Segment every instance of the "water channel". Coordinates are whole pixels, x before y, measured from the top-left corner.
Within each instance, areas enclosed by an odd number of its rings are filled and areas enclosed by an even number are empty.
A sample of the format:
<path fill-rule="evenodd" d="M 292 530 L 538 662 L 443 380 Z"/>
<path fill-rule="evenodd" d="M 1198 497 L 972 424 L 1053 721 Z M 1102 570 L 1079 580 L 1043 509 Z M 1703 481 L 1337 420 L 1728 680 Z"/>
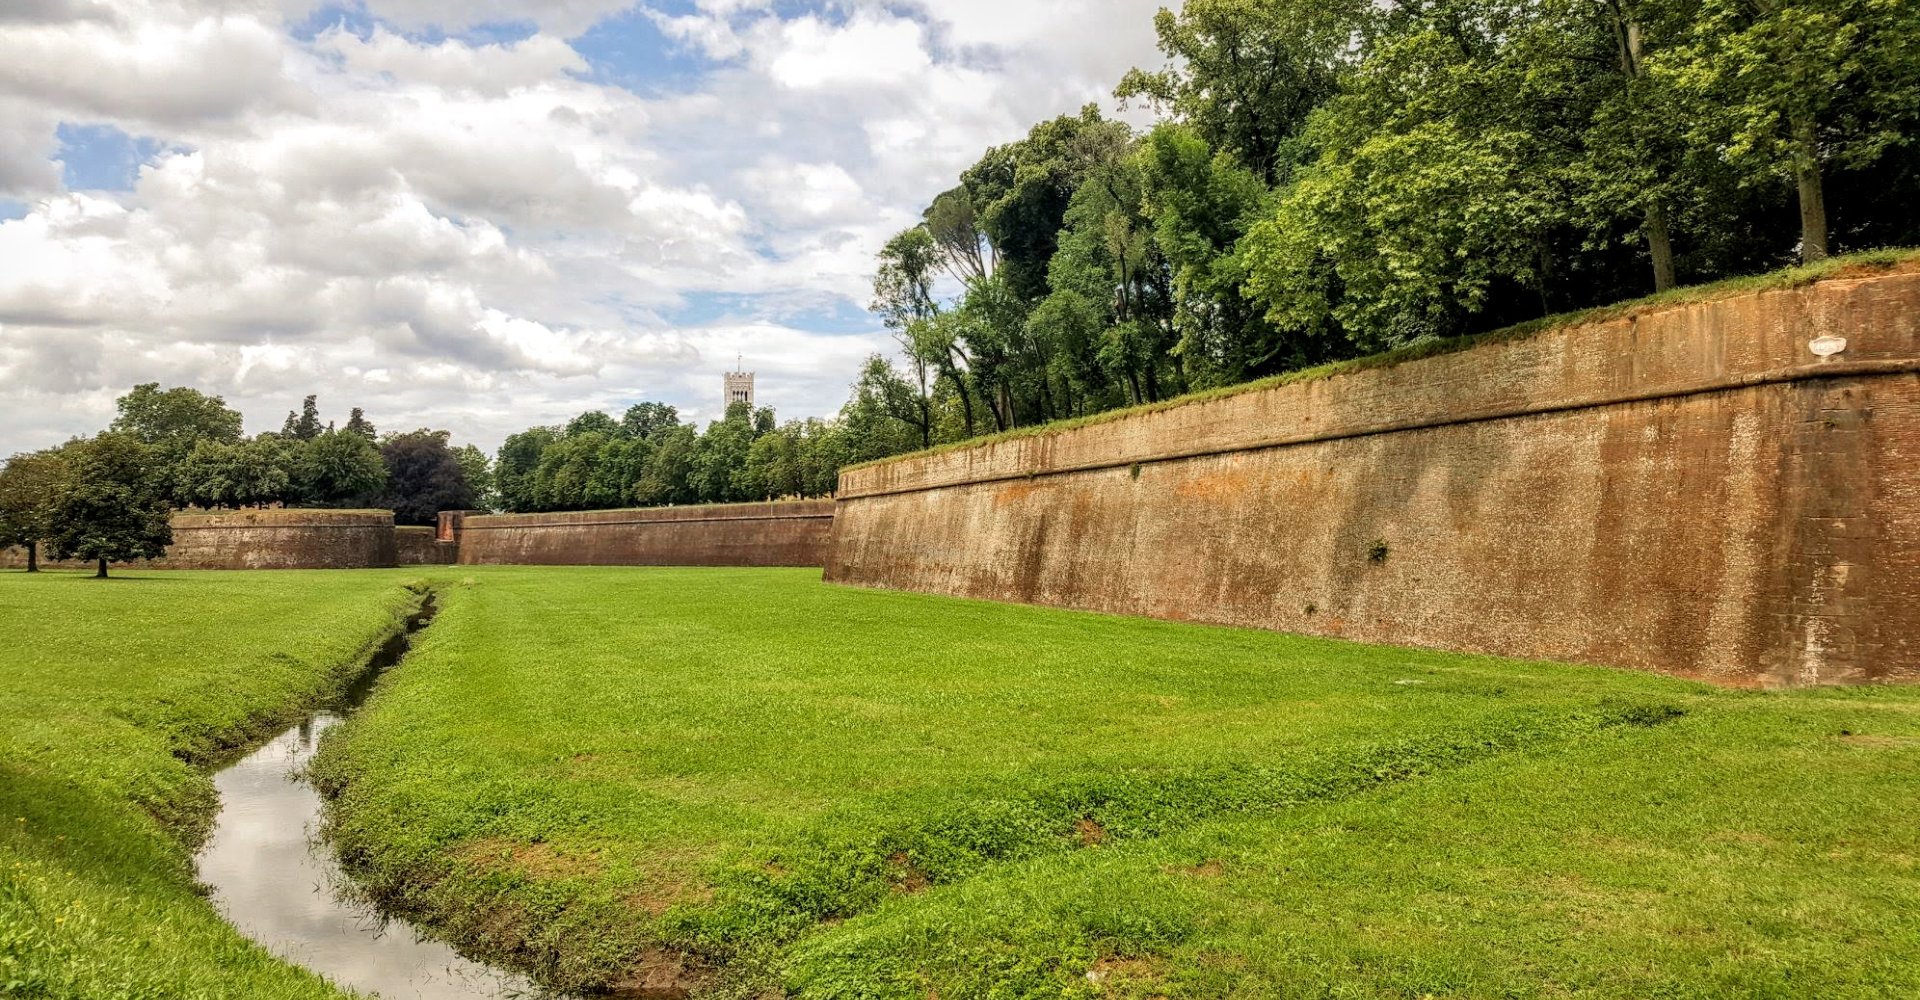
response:
<path fill-rule="evenodd" d="M 402 920 L 386 917 L 343 891 L 350 883 L 320 835 L 322 797 L 301 775 L 325 732 L 342 721 L 369 696 L 379 673 L 397 664 L 410 647 L 409 636 L 432 618 L 431 603 L 373 659 L 365 675 L 341 698 L 213 776 L 222 803 L 213 834 L 198 859 L 200 880 L 210 886 L 215 907 L 241 932 L 285 960 L 314 971 L 341 987 L 386 1000 L 486 1000 L 548 996 L 522 977 L 463 958 L 448 945 L 423 936 Z"/>

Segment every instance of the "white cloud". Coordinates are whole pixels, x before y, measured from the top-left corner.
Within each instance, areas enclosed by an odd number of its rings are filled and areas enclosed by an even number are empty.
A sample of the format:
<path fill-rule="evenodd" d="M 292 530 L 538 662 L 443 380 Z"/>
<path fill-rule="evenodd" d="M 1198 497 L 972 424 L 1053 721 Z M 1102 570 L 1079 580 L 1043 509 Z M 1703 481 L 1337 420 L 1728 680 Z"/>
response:
<path fill-rule="evenodd" d="M 125 23 L 84 18 L 63 22 L 31 21 L 0 24 L 0 92 L 56 110 L 63 115 L 135 123 L 157 129 L 227 120 L 259 105 L 300 100 L 300 89 L 283 70 L 288 40 L 272 27 L 248 18 L 205 17 L 185 22 L 143 20 Z"/>
<path fill-rule="evenodd" d="M 317 48 L 339 54 L 349 72 L 383 74 L 399 82 L 497 94 L 554 80 L 571 71 L 586 71 L 587 62 L 560 38 L 540 33 L 518 42 L 473 46 L 450 40 L 431 45 L 416 44 L 383 28 L 364 39 L 336 26 L 316 39 Z"/>
<path fill-rule="evenodd" d="M 289 34 L 314 8 L 308 0 L 15 0 L 0 20 L 0 197 L 26 200 L 27 214 L 0 227 L 0 453 L 48 444 L 106 423 L 114 396 L 140 381 L 188 384 L 227 396 L 262 431 L 309 391 L 331 412 L 361 404 L 389 428 L 437 425 L 490 447 L 516 428 L 658 397 L 697 417 L 717 417 L 718 375 L 739 352 L 759 371 L 762 396 L 789 418 L 833 412 L 866 353 L 891 347 L 877 325 L 849 334 L 819 320 L 865 306 L 874 251 L 989 145 L 1017 138 L 1034 122 L 1104 98 L 1126 66 L 1152 60 L 1151 1 L 1071 0 L 1046 5 L 852 0 L 825 14 L 791 14 L 764 0 L 699 0 L 692 13 L 651 16 L 685 51 L 716 60 L 695 78 L 636 92 L 599 81 L 631 78 L 644 64 L 595 67 L 565 40 L 625 5 L 617 0 L 367 0 L 382 25 L 358 33 L 335 26 L 304 43 Z M 129 192 L 68 193 L 60 187 L 57 122 L 113 124 L 159 143 Z M 404 33 L 506 21 L 535 24 L 530 36 L 500 44 Z M 691 324 L 669 320 L 689 303 L 702 306 Z"/>

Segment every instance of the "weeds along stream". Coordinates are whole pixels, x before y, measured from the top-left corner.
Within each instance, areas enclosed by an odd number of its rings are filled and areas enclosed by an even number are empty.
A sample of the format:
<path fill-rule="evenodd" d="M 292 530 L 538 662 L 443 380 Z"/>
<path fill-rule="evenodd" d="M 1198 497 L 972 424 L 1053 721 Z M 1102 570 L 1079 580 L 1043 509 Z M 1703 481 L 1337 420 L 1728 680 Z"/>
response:
<path fill-rule="evenodd" d="M 431 592 L 403 630 L 394 633 L 344 693 L 259 748 L 213 775 L 221 806 L 212 833 L 197 861 L 201 879 L 211 888 L 214 905 L 241 933 L 284 959 L 314 971 L 338 985 L 391 1000 L 463 1000 L 532 996 L 540 992 L 525 978 L 462 958 L 452 947 L 422 935 L 408 923 L 388 917 L 359 899 L 321 835 L 323 800 L 303 774 L 324 735 L 367 701 L 383 673 L 399 665 L 411 648 L 413 636 L 430 624 L 438 608 Z"/>

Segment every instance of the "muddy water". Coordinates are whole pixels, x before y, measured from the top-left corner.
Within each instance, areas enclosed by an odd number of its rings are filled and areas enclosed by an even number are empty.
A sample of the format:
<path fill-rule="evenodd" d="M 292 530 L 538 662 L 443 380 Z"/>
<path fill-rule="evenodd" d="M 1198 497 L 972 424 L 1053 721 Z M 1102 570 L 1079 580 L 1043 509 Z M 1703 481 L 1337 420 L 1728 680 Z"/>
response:
<path fill-rule="evenodd" d="M 200 879 L 211 887 L 214 904 L 237 929 L 282 958 L 321 974 L 339 986 L 386 1000 L 461 1000 L 545 996 L 524 979 L 462 958 L 450 946 L 424 938 L 403 921 L 386 918 L 339 892 L 348 884 L 330 849 L 317 838 L 323 805 L 317 791 L 299 775 L 323 734 L 365 700 L 379 671 L 397 663 L 409 644 L 401 635 L 384 649 L 364 678 L 338 704 L 314 714 L 258 750 L 213 776 L 222 803 L 214 833 L 198 860 Z M 412 626 L 417 630 L 431 614 L 425 612 Z"/>

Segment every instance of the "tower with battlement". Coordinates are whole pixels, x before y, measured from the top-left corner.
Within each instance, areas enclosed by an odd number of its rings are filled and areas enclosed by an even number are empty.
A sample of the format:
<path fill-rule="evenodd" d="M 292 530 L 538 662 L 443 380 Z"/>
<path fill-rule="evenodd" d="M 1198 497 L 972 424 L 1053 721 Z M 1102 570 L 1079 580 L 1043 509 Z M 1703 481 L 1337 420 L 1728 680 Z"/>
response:
<path fill-rule="evenodd" d="M 745 403 L 750 411 L 755 405 L 755 376 L 753 372 L 737 370 L 744 366 L 737 363 L 736 370 L 726 373 L 723 378 L 724 393 L 723 398 L 723 412 L 736 403 Z"/>

